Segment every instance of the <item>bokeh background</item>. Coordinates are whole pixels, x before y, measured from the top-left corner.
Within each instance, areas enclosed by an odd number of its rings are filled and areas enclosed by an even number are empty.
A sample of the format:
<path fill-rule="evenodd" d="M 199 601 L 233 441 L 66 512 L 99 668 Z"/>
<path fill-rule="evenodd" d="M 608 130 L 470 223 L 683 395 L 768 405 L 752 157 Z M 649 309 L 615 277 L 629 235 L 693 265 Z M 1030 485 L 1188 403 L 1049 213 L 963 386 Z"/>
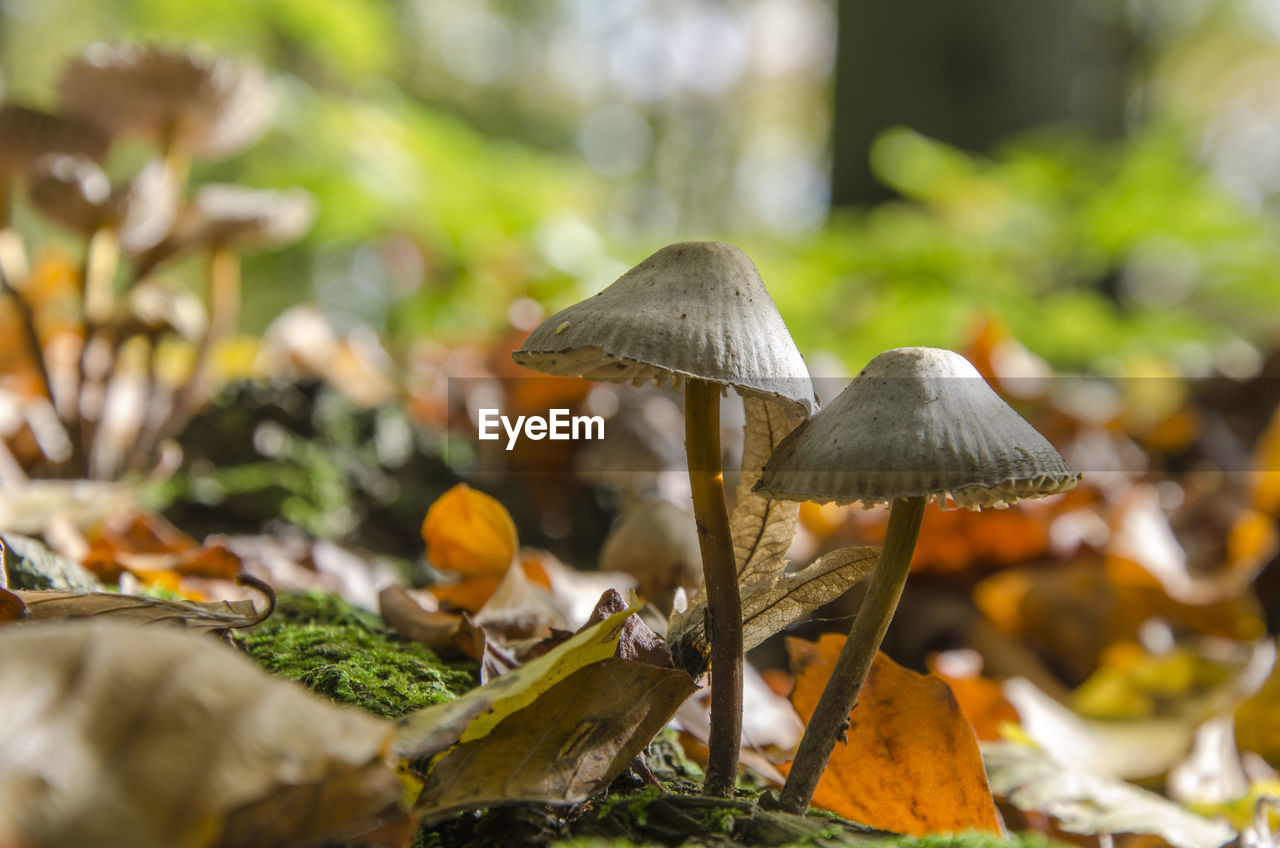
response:
<path fill-rule="evenodd" d="M 877 351 L 904 343 L 957 346 L 981 316 L 996 316 L 1030 349 L 1067 368 L 1124 373 L 1136 359 L 1154 356 L 1187 375 L 1257 373 L 1280 333 L 1276 193 L 1280 188 L 1280 106 L 1273 84 L 1280 60 L 1280 4 L 1271 0 L 1052 0 L 1035 4 L 979 0 L 955 8 L 922 0 L 838 4 L 821 0 L 557 0 L 536 4 L 467 0 L 256 1 L 9 0 L 0 7 L 0 61 L 9 98 L 50 104 L 61 64 L 92 41 L 135 38 L 203 46 L 266 66 L 279 96 L 275 125 L 261 144 L 229 162 L 198 166 L 193 180 L 229 179 L 263 187 L 303 185 L 319 198 L 320 219 L 306 241 L 287 251 L 250 258 L 243 329 L 256 334 L 291 303 L 312 298 L 341 330 L 369 326 L 402 350 L 425 338 L 449 345 L 486 341 L 604 286 L 635 261 L 671 240 L 708 237 L 735 241 L 755 259 L 807 357 L 855 370 Z"/>

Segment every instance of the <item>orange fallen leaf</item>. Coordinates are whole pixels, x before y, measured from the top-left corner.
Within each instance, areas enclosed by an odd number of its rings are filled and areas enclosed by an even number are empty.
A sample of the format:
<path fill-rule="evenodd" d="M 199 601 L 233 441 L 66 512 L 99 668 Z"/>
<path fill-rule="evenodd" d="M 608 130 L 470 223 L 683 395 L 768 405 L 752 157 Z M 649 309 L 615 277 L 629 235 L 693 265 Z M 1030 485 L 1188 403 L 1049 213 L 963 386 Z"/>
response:
<path fill-rule="evenodd" d="M 921 675 L 901 667 L 881 653 L 875 660 L 857 705 L 851 713 L 846 745 L 838 742 L 812 802 L 840 815 L 877 828 L 916 836 L 971 830 L 1000 832 L 1001 828 L 974 732 L 945 682 L 933 675 Z M 788 646 L 797 679 L 792 701 L 802 719 L 808 722 L 845 641 L 840 635 L 826 635 L 817 644 L 789 638 Z"/>
<path fill-rule="evenodd" d="M 949 686 L 961 710 L 972 726 L 978 739 L 982 741 L 995 741 L 1001 738 L 1001 725 L 1018 722 L 1018 713 L 1004 696 L 1000 683 L 982 675 L 979 670 L 943 669 L 947 664 L 935 655 L 928 659 L 929 670 Z"/>
<path fill-rule="evenodd" d="M 517 547 L 516 529 L 508 512 L 497 500 L 464 484 L 458 484 L 444 494 L 430 506 L 422 526 L 422 533 L 430 561 L 439 568 L 458 572 L 470 577 L 500 577 L 511 563 Z"/>
<path fill-rule="evenodd" d="M 431 586 L 429 590 L 440 602 L 456 609 L 471 613 L 477 613 L 490 599 L 502 580 L 502 576 L 479 576 L 465 578 L 455 583 L 438 584 Z M 550 579 L 542 565 L 536 559 L 528 558 L 520 562 L 525 574 L 532 582 L 547 589 L 551 588 Z"/>

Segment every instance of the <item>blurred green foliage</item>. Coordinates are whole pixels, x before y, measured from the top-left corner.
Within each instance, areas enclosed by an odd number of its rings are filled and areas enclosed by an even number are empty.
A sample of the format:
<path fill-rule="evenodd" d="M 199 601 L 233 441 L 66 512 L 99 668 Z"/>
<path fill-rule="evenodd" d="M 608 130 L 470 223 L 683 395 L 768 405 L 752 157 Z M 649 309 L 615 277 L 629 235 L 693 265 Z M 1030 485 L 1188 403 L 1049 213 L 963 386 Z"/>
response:
<path fill-rule="evenodd" d="M 50 0 L 6 4 L 2 48 L 8 90 L 18 98 L 49 102 L 61 62 L 92 40 L 131 38 L 198 43 L 272 67 L 281 102 L 275 128 L 255 149 L 228 162 L 199 165 L 194 180 L 232 180 L 266 188 L 301 184 L 317 195 L 322 215 L 307 240 L 286 251 L 251 257 L 246 266 L 245 330 L 258 333 L 275 314 L 299 299 L 316 298 L 344 326 L 360 320 L 387 332 L 395 347 L 426 336 L 450 343 L 491 341 L 507 328 L 507 305 L 529 295 L 553 310 L 592 292 L 660 245 L 659 240 L 625 244 L 607 234 L 609 179 L 591 170 L 574 150 L 540 148 L 514 137 L 496 138 L 474 128 L 451 107 L 424 101 L 411 59 L 423 46 L 409 21 L 414 6 L 376 0 L 195 2 Z M 837 211 L 817 233 L 784 237 L 761 232 L 678 232 L 680 238 L 716 237 L 740 244 L 757 262 L 803 352 L 831 352 L 853 370 L 883 348 L 913 344 L 960 346 L 980 315 L 995 315 L 1026 345 L 1057 364 L 1079 368 L 1139 353 L 1158 353 L 1192 373 L 1209 371 L 1223 348 L 1270 348 L 1280 336 L 1280 261 L 1273 216 L 1228 194 L 1196 160 L 1196 127 L 1151 117 L 1126 140 L 1102 142 L 1051 129 L 1015 138 L 989 158 L 952 149 L 903 129 L 884 134 L 872 153 L 875 173 L 902 197 L 872 208 Z M 496 5 L 514 26 L 531 25 L 524 13 Z"/>

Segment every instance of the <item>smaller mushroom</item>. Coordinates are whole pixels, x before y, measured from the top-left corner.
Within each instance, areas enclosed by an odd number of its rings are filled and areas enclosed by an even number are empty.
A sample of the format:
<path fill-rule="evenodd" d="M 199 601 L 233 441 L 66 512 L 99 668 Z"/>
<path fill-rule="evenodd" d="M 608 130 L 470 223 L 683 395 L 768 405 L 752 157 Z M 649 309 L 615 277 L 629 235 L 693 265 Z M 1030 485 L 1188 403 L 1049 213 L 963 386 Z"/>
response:
<path fill-rule="evenodd" d="M 697 531 L 692 514 L 661 498 L 645 498 L 627 506 L 605 540 L 599 556 L 601 570 L 623 572 L 636 578 L 639 597 L 651 603 L 666 616 L 670 614 L 677 589 L 693 590 L 701 583 L 701 557 Z"/>
<path fill-rule="evenodd" d="M 143 136 L 158 145 L 177 183 L 185 183 L 187 156 L 214 159 L 226 157 L 248 146 L 262 134 L 269 122 L 273 101 L 263 72 L 255 67 L 239 64 L 227 59 L 152 46 L 96 43 L 64 69 L 59 85 L 64 112 L 89 119 L 120 135 Z"/>
<path fill-rule="evenodd" d="M 1079 480 L 1052 445 L 1000 398 L 966 359 L 951 351 L 928 348 L 900 348 L 877 355 L 837 398 L 783 439 L 767 463 L 755 490 L 778 499 L 892 504 L 883 550 L 852 630 L 805 732 L 779 802 L 783 809 L 798 813 L 806 809 L 891 621 L 907 577 L 926 502 L 930 498 L 972 509 L 1002 508 L 1017 501 L 1069 491 Z"/>

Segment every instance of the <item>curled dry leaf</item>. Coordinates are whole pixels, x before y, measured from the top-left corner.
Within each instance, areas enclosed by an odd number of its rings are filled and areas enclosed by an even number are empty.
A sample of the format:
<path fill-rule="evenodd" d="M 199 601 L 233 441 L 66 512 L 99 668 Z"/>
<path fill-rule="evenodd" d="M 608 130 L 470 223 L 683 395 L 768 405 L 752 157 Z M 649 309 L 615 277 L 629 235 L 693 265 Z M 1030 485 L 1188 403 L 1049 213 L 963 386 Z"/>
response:
<path fill-rule="evenodd" d="M 486 638 L 483 630 L 475 625 L 466 613 L 457 614 L 424 608 L 403 586 L 388 586 L 379 593 L 379 613 L 389 626 L 404 638 L 423 644 L 442 656 L 464 656 L 479 662 L 484 659 Z"/>
<path fill-rule="evenodd" d="M 394 725 L 356 710 L 335 707 L 294 684 L 271 677 L 238 651 L 186 632 L 96 621 L 48 623 L 0 629 L 0 802 L 0 844 L 40 848 L 69 845 L 141 848 L 188 848 L 312 844 L 353 833 L 396 810 L 400 787 L 386 759 Z"/>
<path fill-rule="evenodd" d="M 275 593 L 266 583 L 247 575 L 242 575 L 235 581 L 241 585 L 247 585 L 263 594 L 266 601 L 261 610 L 251 600 L 207 602 L 178 601 L 155 597 L 102 592 L 78 592 L 19 590 L 13 593 L 24 603 L 32 620 L 109 617 L 113 619 L 141 624 L 168 623 L 180 624 L 189 629 L 219 632 L 259 624 L 271 615 L 275 606 Z"/>
<path fill-rule="evenodd" d="M 781 406 L 758 398 L 743 397 L 745 418 L 743 454 L 736 501 L 730 523 L 740 584 L 748 584 L 764 576 L 773 577 L 785 570 L 787 552 L 793 540 L 800 507 L 799 502 L 780 499 L 771 499 L 752 491 L 769 457 L 780 442 L 793 428 Z"/>
<path fill-rule="evenodd" d="M 749 650 L 811 612 L 837 599 L 873 571 L 880 549 L 873 547 L 848 547 L 829 552 L 798 572 L 784 574 L 771 581 L 765 578 L 743 588 L 744 650 Z M 710 651 L 706 631 L 705 606 L 694 603 L 688 610 L 673 614 L 667 637 L 677 666 L 696 676 L 705 670 Z"/>
<path fill-rule="evenodd" d="M 422 526 L 422 534 L 427 546 L 427 555 L 432 564 L 439 568 L 458 572 L 471 577 L 501 577 L 513 560 L 517 545 L 516 528 L 506 509 L 495 499 L 464 484 L 459 484 L 448 490 L 430 506 Z"/>
<path fill-rule="evenodd" d="M 1175 848 L 1218 848 L 1236 837 L 1236 832 L 1226 823 L 1206 819 L 1155 794 L 1116 779 L 1068 766 L 1032 748 L 1014 743 L 1002 742 L 983 745 L 983 751 L 992 790 L 1022 810 L 1045 813 L 1055 818 L 1065 831 L 1084 834 L 1141 833 L 1159 835 Z"/>
<path fill-rule="evenodd" d="M 976 738 L 946 683 L 934 675 L 921 675 L 899 666 L 881 653 L 876 657 L 857 705 L 848 718 L 847 744 L 838 744 L 812 798 L 815 804 L 873 827 L 914 835 L 971 830 L 1001 831 Z M 801 717 L 808 721 L 846 639 L 830 634 L 815 644 L 792 638 L 787 641 L 797 679 L 792 701 Z"/>

